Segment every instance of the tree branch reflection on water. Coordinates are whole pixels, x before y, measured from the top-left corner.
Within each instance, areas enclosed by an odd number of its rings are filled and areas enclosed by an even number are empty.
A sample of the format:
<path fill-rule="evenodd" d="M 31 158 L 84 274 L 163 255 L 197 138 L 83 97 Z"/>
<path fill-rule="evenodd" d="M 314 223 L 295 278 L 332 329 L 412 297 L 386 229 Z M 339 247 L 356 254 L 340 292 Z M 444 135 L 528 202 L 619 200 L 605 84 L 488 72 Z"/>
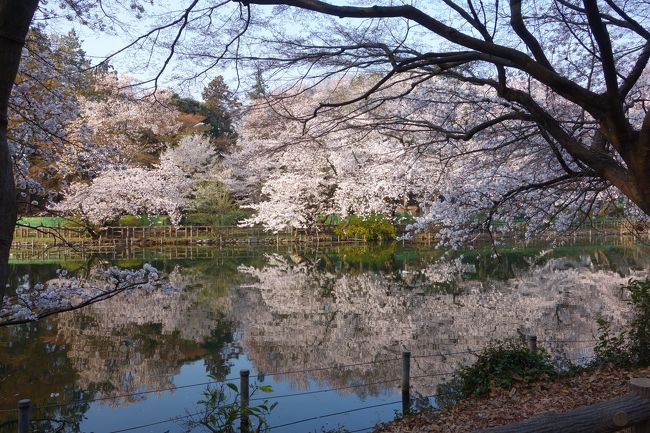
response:
<path fill-rule="evenodd" d="M 429 396 L 457 365 L 473 361 L 472 353 L 495 339 L 533 333 L 556 355 L 574 361 L 591 355 L 598 316 L 608 317 L 615 326 L 626 321 L 627 308 L 617 287 L 630 276 L 647 274 L 650 266 L 648 254 L 599 247 L 576 254 L 546 250 L 506 251 L 497 262 L 490 253 L 421 251 L 390 245 L 386 247 L 344 247 L 312 252 L 287 251 L 264 255 L 260 252 L 245 259 L 222 258 L 182 263 L 184 267 L 171 275 L 172 284 L 182 289 L 171 293 L 141 291 L 33 323 L 2 330 L 0 340 L 12 348 L 0 357 L 0 373 L 7 378 L 0 388 L 15 390 L 11 395 L 0 395 L 1 407 L 14 407 L 16 398 L 30 397 L 36 405 L 106 398 L 100 403 L 123 407 L 142 400 L 139 391 L 171 389 L 183 365 L 200 360 L 207 372 L 222 378 L 230 373 L 233 358 L 248 357 L 261 377 L 276 372 L 293 372 L 273 375 L 273 381 L 286 383 L 296 391 L 330 388 L 362 398 L 392 394 L 396 385 L 385 381 L 400 376 L 399 353 L 406 348 L 412 352 L 413 392 Z M 86 403 L 67 408 L 69 418 L 80 420 L 91 405 Z M 38 366 L 25 366 L 23 359 L 40 359 Z M 165 261 L 162 268 L 174 269 L 174 262 Z M 54 419 L 57 408 L 45 414 Z"/>

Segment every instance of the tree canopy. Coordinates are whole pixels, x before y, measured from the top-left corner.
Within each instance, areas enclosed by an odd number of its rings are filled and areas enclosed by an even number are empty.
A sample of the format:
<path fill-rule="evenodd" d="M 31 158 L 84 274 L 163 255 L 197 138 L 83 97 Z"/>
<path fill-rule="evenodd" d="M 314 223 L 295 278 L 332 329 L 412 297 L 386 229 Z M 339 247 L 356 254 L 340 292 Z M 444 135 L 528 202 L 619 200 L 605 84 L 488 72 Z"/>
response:
<path fill-rule="evenodd" d="M 576 219 L 585 218 L 621 194 L 629 200 L 628 212 L 645 219 L 650 213 L 650 118 L 649 111 L 650 1 L 642 0 L 631 2 L 615 0 L 476 1 L 441 0 L 400 5 L 381 1 L 371 5 L 313 0 L 242 0 L 220 4 L 209 0 L 186 0 L 172 10 L 162 10 L 138 1 L 131 2 L 132 16 L 151 27 L 124 49 L 148 49 L 151 55 L 137 58 L 143 65 L 160 58 L 149 84 L 156 86 L 176 58 L 194 67 L 187 78 L 200 78 L 217 66 L 233 65 L 254 77 L 262 71 L 267 85 L 278 90 L 273 98 L 253 85 L 253 94 L 263 96 L 267 107 L 293 125 L 298 135 L 313 143 L 347 133 L 346 145 L 353 150 L 361 138 L 371 133 L 403 150 L 409 158 L 421 158 L 429 168 L 429 196 L 423 201 L 429 220 L 436 219 L 452 227 L 451 236 L 465 229 L 492 229 L 495 218 L 508 222 L 522 216 L 535 223 L 566 227 Z M 0 77 L 0 163 L 2 167 L 0 262 L 6 263 L 15 213 L 14 184 L 10 163 L 12 155 L 6 141 L 7 107 L 27 29 L 39 2 L 11 0 L 0 4 L 0 50 L 5 67 Z M 70 0 L 62 3 L 71 19 L 78 19 L 98 29 L 120 28 L 106 1 Z M 220 115 L 221 103 L 231 99 L 222 83 L 215 79 L 203 99 L 225 123 L 220 132 L 227 132 L 232 120 Z M 41 4 L 38 12 L 44 17 L 56 16 L 51 5 Z M 315 97 L 309 92 L 325 83 L 333 90 Z"/>
<path fill-rule="evenodd" d="M 275 1 L 243 1 L 253 24 L 259 20 L 261 10 L 252 5 L 282 5 L 307 11 L 291 18 L 302 25 L 309 19 L 317 20 L 322 30 L 310 34 L 303 29 L 273 39 L 268 48 L 276 53 L 277 61 L 261 53 L 268 66 L 281 69 L 309 67 L 303 76 L 315 78 L 371 71 L 376 72 L 376 78 L 365 90 L 334 104 L 322 101 L 314 107 L 314 115 L 375 95 L 401 81 L 411 81 L 399 95 L 391 94 L 390 98 L 406 98 L 433 77 L 441 77 L 474 88 L 476 109 L 486 112 L 460 129 L 438 121 L 434 124 L 418 123 L 423 134 L 441 135 L 450 141 L 461 141 L 497 129 L 514 120 L 524 127 L 534 127 L 534 136 L 544 141 L 555 157 L 549 164 L 562 170 L 557 175 L 540 182 L 534 181 L 503 193 L 504 200 L 531 190 L 559 184 L 584 189 L 586 179 L 615 186 L 646 214 L 650 212 L 650 119 L 647 114 L 648 60 L 650 56 L 650 33 L 648 29 L 648 2 L 584 1 L 557 0 L 542 2 L 511 1 L 502 3 L 441 1 L 397 6 L 379 4 L 371 7 L 344 5 L 311 0 Z M 408 125 L 411 120 L 398 114 L 386 120 Z M 532 140 L 528 137 L 519 141 L 519 148 L 525 148 Z M 483 158 L 491 158 L 491 148 L 483 152 Z M 436 102 L 431 94 L 423 103 Z"/>
<path fill-rule="evenodd" d="M 515 185 L 494 201 L 495 208 L 535 190 L 545 190 L 553 186 L 575 191 L 614 188 L 629 199 L 643 216 L 650 214 L 650 121 L 647 114 L 648 60 L 650 56 L 649 1 L 624 2 L 615 0 L 564 0 L 491 2 L 443 0 L 400 5 L 382 1 L 372 5 L 311 0 L 245 0 L 228 3 L 188 0 L 183 8 L 168 12 L 136 41 L 149 46 L 162 37 L 167 43 L 156 46 L 163 52 L 162 71 L 152 80 L 156 81 L 175 57 L 193 62 L 198 77 L 217 65 L 234 64 L 239 68 L 248 65 L 252 77 L 261 69 L 273 87 L 306 89 L 326 79 L 362 75 L 373 76 L 364 89 L 334 103 L 322 100 L 314 102 L 311 114 L 300 119 L 304 124 L 318 122 L 320 115 L 375 96 L 375 104 L 364 108 L 370 112 L 383 105 L 382 93 L 392 100 L 407 98 L 436 76 L 471 89 L 475 109 L 482 114 L 461 126 L 443 120 L 416 123 L 402 112 L 384 114 L 383 123 L 412 127 L 435 144 L 447 141 L 453 146 L 481 134 L 501 138 L 501 130 L 514 122 L 528 132 L 516 140 L 519 150 L 544 145 L 553 154 L 547 165 L 557 171 L 547 177 L 532 176 L 525 184 Z M 471 150 L 493 167 L 500 163 L 490 147 Z M 449 99 L 439 87 L 440 94 L 428 95 L 420 91 L 421 104 Z M 388 91 L 398 82 L 409 83 L 397 94 Z M 341 110 L 340 123 L 350 118 L 350 111 Z"/>

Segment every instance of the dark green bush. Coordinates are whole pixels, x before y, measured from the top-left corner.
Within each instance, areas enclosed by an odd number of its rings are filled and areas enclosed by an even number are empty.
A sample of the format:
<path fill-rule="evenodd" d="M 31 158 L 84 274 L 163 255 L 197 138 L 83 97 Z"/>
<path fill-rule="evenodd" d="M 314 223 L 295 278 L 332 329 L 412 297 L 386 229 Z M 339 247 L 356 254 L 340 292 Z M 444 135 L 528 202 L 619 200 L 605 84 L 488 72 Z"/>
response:
<path fill-rule="evenodd" d="M 384 241 L 394 239 L 397 235 L 395 226 L 385 216 L 378 214 L 374 214 L 365 217 L 361 217 L 354 215 L 348 217 L 337 225 L 334 229 L 335 234 L 341 237 L 353 238 Z"/>
<path fill-rule="evenodd" d="M 251 216 L 253 212 L 247 209 L 234 209 L 223 213 L 199 212 L 195 212 L 185 215 L 182 222 L 187 225 L 218 226 L 235 226 L 242 220 Z"/>
<path fill-rule="evenodd" d="M 531 351 L 522 342 L 511 340 L 498 342 L 479 353 L 475 363 L 469 366 L 462 367 L 454 373 L 453 378 L 448 382 L 438 387 L 438 403 L 444 406 L 452 405 L 465 398 L 473 396 L 481 396 L 487 394 L 493 386 L 508 389 L 518 382 L 530 382 L 557 375 L 557 371 L 550 359 L 549 355 L 543 350 Z"/>
<path fill-rule="evenodd" d="M 198 430 L 219 433 L 235 433 L 240 431 L 237 425 L 242 423 L 243 418 L 248 419 L 249 427 L 247 431 L 260 433 L 269 431 L 268 417 L 278 404 L 277 402 L 270 403 L 267 399 L 260 403 L 242 408 L 240 403 L 241 399 L 239 388 L 233 383 L 220 383 L 220 379 L 215 376 L 210 376 L 216 384 L 209 384 L 203 393 L 203 398 L 197 402 L 201 410 L 186 417 L 185 426 L 187 432 Z M 257 392 L 272 393 L 272 387 L 267 385 L 258 386 L 254 384 L 250 397 L 254 396 Z"/>
<path fill-rule="evenodd" d="M 630 280 L 621 288 L 628 292 L 630 296 L 628 303 L 632 305 L 633 316 L 629 323 L 623 331 L 617 334 L 612 332 L 610 323 L 603 319 L 598 320 L 599 330 L 599 336 L 595 349 L 596 363 L 605 364 L 610 364 L 623 367 L 642 366 L 650 366 L 650 279 L 644 280 Z"/>
<path fill-rule="evenodd" d="M 126 227 L 156 226 L 163 226 L 170 225 L 170 221 L 168 215 L 122 215 L 114 224 L 119 226 Z"/>

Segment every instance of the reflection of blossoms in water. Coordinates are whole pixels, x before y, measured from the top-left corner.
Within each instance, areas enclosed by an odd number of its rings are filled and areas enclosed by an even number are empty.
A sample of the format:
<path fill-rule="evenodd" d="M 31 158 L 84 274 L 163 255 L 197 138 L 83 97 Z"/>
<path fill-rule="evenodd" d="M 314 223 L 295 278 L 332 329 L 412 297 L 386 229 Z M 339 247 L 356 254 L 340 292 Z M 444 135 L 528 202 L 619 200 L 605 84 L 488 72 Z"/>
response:
<path fill-rule="evenodd" d="M 447 283 L 452 281 L 456 281 L 461 279 L 464 272 L 473 271 L 475 270 L 473 266 L 463 262 L 463 255 L 453 260 L 440 260 L 428 266 L 422 270 L 422 272 L 430 283 Z"/>
<path fill-rule="evenodd" d="M 32 285 L 27 277 L 22 278 L 21 282 L 17 288 L 13 297 L 5 296 L 0 311 L 0 324 L 4 325 L 22 323 L 39 319 L 60 312 L 80 308 L 112 297 L 119 293 L 127 295 L 136 288 L 148 292 L 158 289 L 168 292 L 175 290 L 173 286 L 163 280 L 157 269 L 146 263 L 142 268 L 133 270 L 111 267 L 97 266 L 91 269 L 87 277 L 68 276 L 66 270 L 59 270 L 56 278 L 43 283 L 39 283 Z"/>
<path fill-rule="evenodd" d="M 304 263 L 294 264 L 278 256 L 273 256 L 265 268 L 239 267 L 239 271 L 254 277 L 255 283 L 239 289 L 231 312 L 233 320 L 239 321 L 243 328 L 243 345 L 257 368 L 262 371 L 311 369 L 327 365 L 343 365 L 396 356 L 406 348 L 416 355 L 429 355 L 480 350 L 493 340 L 515 337 L 520 334 L 537 334 L 541 344 L 555 353 L 576 361 L 592 354 L 593 340 L 597 332 L 596 318 L 607 317 L 618 325 L 625 321 L 628 308 L 618 288 L 630 278 L 608 270 L 595 270 L 589 260 L 550 259 L 545 265 L 518 272 L 516 277 L 506 281 L 489 280 L 481 281 L 463 279 L 474 271 L 460 260 L 439 262 L 416 271 L 429 279 L 420 285 L 436 287 L 442 282 L 455 281 L 458 291 L 417 290 L 399 274 L 374 272 L 347 274 L 324 271 Z M 333 382 L 333 386 L 344 386 L 352 377 L 393 377 L 396 372 L 395 366 L 368 365 L 355 368 L 353 372 L 317 373 L 318 380 Z M 417 359 L 415 366 L 421 375 L 447 372 L 458 364 L 471 361 L 471 354 Z M 424 393 L 431 392 L 441 377 L 420 380 L 416 387 Z M 315 376 L 291 379 L 306 385 Z M 648 271 L 636 271 L 629 276 L 644 277 Z M 556 343 L 576 340 L 588 342 L 584 344 Z"/>
<path fill-rule="evenodd" d="M 68 312 L 56 316 L 58 340 L 66 342 L 67 350 L 66 355 L 77 372 L 76 384 L 82 389 L 98 389 L 96 397 L 106 399 L 103 403 L 115 406 L 123 405 L 148 398 L 148 395 L 128 395 L 145 390 L 174 388 L 174 376 L 179 374 L 182 364 L 205 353 L 204 344 L 212 338 L 212 331 L 224 323 L 214 311 L 202 307 L 199 300 L 200 290 L 192 289 L 197 283 L 194 275 L 176 267 L 168 276 L 168 280 L 177 289 L 173 291 L 155 290 L 151 291 L 137 290 L 87 307 L 81 312 Z M 123 395 L 127 395 L 123 398 L 111 399 Z"/>

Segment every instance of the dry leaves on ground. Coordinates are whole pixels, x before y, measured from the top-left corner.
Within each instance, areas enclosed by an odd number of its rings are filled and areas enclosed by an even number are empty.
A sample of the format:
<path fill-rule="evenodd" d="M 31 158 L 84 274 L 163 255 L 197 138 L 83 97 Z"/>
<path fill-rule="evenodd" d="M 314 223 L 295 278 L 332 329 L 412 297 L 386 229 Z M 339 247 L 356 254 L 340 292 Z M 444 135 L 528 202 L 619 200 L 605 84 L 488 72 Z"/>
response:
<path fill-rule="evenodd" d="M 543 412 L 558 412 L 570 410 L 577 407 L 591 404 L 625 394 L 628 390 L 629 379 L 633 377 L 650 377 L 650 367 L 631 371 L 612 369 L 602 369 L 586 372 L 576 376 L 556 379 L 550 381 L 519 385 L 509 390 L 493 389 L 488 397 L 467 399 L 449 410 L 420 413 L 376 429 L 374 433 L 429 433 L 434 432 L 457 433 L 466 433 L 490 427 L 502 425 L 526 419 Z"/>

